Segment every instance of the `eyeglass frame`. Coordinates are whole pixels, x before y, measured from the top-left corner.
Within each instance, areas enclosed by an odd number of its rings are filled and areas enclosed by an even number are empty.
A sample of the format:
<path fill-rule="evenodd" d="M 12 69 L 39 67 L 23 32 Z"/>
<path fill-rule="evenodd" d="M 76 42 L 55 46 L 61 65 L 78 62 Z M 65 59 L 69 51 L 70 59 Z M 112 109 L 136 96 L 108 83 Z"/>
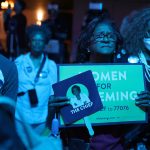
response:
<path fill-rule="evenodd" d="M 113 32 L 104 33 L 106 32 L 101 32 L 96 35 L 93 35 L 92 36 L 90 40 L 90 43 L 93 43 L 91 44 L 99 42 L 104 41 L 104 38 L 107 37 L 107 39 L 111 42 L 115 42 L 117 39 L 117 35 Z M 93 37 L 95 36 L 95 38 Z M 92 40 L 92 38 L 93 38 L 93 39 Z M 97 40 L 98 39 L 100 40 Z"/>

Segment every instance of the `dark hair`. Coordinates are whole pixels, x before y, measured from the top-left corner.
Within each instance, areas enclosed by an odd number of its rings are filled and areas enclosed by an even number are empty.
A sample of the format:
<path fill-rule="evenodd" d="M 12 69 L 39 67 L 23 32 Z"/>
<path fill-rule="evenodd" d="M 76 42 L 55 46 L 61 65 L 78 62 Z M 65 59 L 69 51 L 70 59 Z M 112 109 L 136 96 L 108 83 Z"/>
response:
<path fill-rule="evenodd" d="M 43 36 L 45 40 L 45 42 L 49 42 L 48 41 L 51 37 L 51 30 L 50 32 L 49 27 L 48 29 L 46 25 L 40 25 L 42 26 L 36 25 L 32 25 L 28 27 L 26 32 L 27 34 L 28 40 L 32 40 L 30 39 L 37 33 L 41 33 Z"/>
<path fill-rule="evenodd" d="M 80 93 L 81 91 L 81 90 L 79 86 L 77 85 L 73 85 L 75 86 L 72 86 L 71 90 L 74 95 L 73 90 L 73 89 L 77 89 Z"/>
<path fill-rule="evenodd" d="M 86 27 L 89 22 L 93 20 L 93 18 L 97 17 L 102 16 L 105 18 L 106 18 L 110 19 L 111 17 L 109 11 L 107 9 L 104 9 L 100 10 L 88 10 L 87 14 L 86 15 L 82 26 L 82 30 Z"/>
<path fill-rule="evenodd" d="M 142 50 L 142 52 L 145 48 L 143 41 L 144 35 L 145 37 L 145 32 L 147 31 L 147 27 L 148 23 L 150 20 L 150 8 L 146 8 L 142 9 L 135 14 L 133 18 L 132 16 L 132 20 L 130 20 L 130 24 L 128 28 L 126 28 L 126 32 L 124 34 L 124 45 L 125 49 L 126 49 L 132 54 L 136 54 L 140 51 Z"/>
<path fill-rule="evenodd" d="M 116 51 L 120 49 L 121 49 L 122 45 L 122 38 L 120 34 L 118 29 L 113 21 L 107 17 L 103 16 L 96 16 L 98 17 L 94 17 L 87 25 L 81 33 L 77 42 L 78 46 L 77 62 L 84 62 L 89 61 L 90 51 L 89 47 L 90 45 L 91 40 L 90 42 L 90 40 L 97 25 L 103 23 L 105 23 L 111 26 L 113 30 L 117 37 L 116 46 Z"/>

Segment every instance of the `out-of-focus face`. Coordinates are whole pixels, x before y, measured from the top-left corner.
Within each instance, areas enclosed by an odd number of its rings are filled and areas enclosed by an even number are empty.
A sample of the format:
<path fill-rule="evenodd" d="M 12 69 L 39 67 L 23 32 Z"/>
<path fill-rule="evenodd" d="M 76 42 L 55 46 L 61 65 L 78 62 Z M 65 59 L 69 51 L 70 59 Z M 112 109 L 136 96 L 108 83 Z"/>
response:
<path fill-rule="evenodd" d="M 143 40 L 145 48 L 149 51 L 150 51 L 150 22 L 149 20 L 147 28 L 147 32 L 146 32 Z"/>
<path fill-rule="evenodd" d="M 143 40 L 145 48 L 149 51 L 150 51 L 150 36 L 143 39 Z M 150 34 L 150 33 L 149 32 L 149 34 Z"/>
<path fill-rule="evenodd" d="M 102 24 L 98 24 L 97 27 L 96 27 L 92 37 L 91 38 L 91 44 L 90 48 L 93 52 L 101 54 L 111 54 L 115 51 L 117 38 L 115 33 L 113 31 L 112 27 L 106 23 L 100 23 Z"/>
<path fill-rule="evenodd" d="M 30 44 L 31 48 L 30 46 L 31 50 L 32 51 L 41 53 L 43 50 L 45 46 L 45 39 L 43 35 L 44 34 L 38 33 L 37 33 L 32 37 L 30 43 L 31 41 L 31 46 Z"/>
<path fill-rule="evenodd" d="M 14 7 L 15 12 L 16 11 L 20 11 L 22 9 L 20 3 L 17 1 L 16 0 Z"/>

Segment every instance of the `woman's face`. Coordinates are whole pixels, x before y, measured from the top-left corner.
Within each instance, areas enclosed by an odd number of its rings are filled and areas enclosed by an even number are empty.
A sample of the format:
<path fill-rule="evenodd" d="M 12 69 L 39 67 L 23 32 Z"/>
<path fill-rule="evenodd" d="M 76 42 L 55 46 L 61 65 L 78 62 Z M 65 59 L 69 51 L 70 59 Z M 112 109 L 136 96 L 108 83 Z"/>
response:
<path fill-rule="evenodd" d="M 111 54 L 115 51 L 117 38 L 115 33 L 113 31 L 112 27 L 106 23 L 102 23 L 98 24 L 94 31 L 93 35 L 91 39 L 91 45 L 90 47 L 91 51 L 96 52 L 94 53 L 105 54 Z"/>
<path fill-rule="evenodd" d="M 44 36 L 40 33 L 36 33 L 31 39 L 31 51 L 38 52 L 42 52 L 45 46 L 45 41 Z"/>
<path fill-rule="evenodd" d="M 147 28 L 148 26 L 147 31 L 148 32 L 146 32 L 143 40 L 145 48 L 149 51 L 150 51 L 150 22 L 149 20 L 148 24 Z"/>
<path fill-rule="evenodd" d="M 78 96 L 80 94 L 80 90 L 79 92 L 78 88 L 74 88 L 73 87 L 72 92 L 75 96 Z"/>

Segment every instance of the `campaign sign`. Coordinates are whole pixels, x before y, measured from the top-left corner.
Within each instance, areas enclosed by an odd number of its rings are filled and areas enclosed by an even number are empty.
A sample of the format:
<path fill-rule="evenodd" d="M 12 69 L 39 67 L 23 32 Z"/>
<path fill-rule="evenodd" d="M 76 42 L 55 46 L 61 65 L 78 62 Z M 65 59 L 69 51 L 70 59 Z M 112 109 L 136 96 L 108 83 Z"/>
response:
<path fill-rule="evenodd" d="M 66 79 L 85 71 L 90 70 L 91 70 L 102 102 L 103 104 L 103 109 L 89 116 L 89 119 L 93 125 L 115 124 L 119 124 L 141 122 L 139 123 L 147 122 L 147 116 L 146 112 L 142 109 L 135 105 L 135 98 L 137 95 L 137 93 L 145 90 L 145 86 L 143 69 L 143 65 L 139 64 L 91 64 L 93 65 L 87 64 L 74 64 L 72 65 L 59 65 L 58 68 L 59 74 L 58 72 L 59 80 L 60 81 Z M 78 126 L 82 125 L 84 124 L 84 120 L 82 119 L 73 124 L 73 125 Z M 61 125 L 63 126 L 64 125 L 63 120 L 61 120 Z M 91 89 L 93 90 L 92 86 Z"/>
<path fill-rule="evenodd" d="M 55 96 L 65 96 L 69 98 L 70 100 L 70 105 L 68 105 L 60 109 L 61 114 L 63 118 L 63 120 L 65 124 L 69 124 L 78 120 L 84 117 L 102 109 L 102 103 L 99 95 L 97 87 L 96 89 L 96 84 L 91 71 L 86 71 L 82 73 L 81 73 L 64 80 L 59 82 L 55 84 L 53 84 L 53 88 Z"/>

